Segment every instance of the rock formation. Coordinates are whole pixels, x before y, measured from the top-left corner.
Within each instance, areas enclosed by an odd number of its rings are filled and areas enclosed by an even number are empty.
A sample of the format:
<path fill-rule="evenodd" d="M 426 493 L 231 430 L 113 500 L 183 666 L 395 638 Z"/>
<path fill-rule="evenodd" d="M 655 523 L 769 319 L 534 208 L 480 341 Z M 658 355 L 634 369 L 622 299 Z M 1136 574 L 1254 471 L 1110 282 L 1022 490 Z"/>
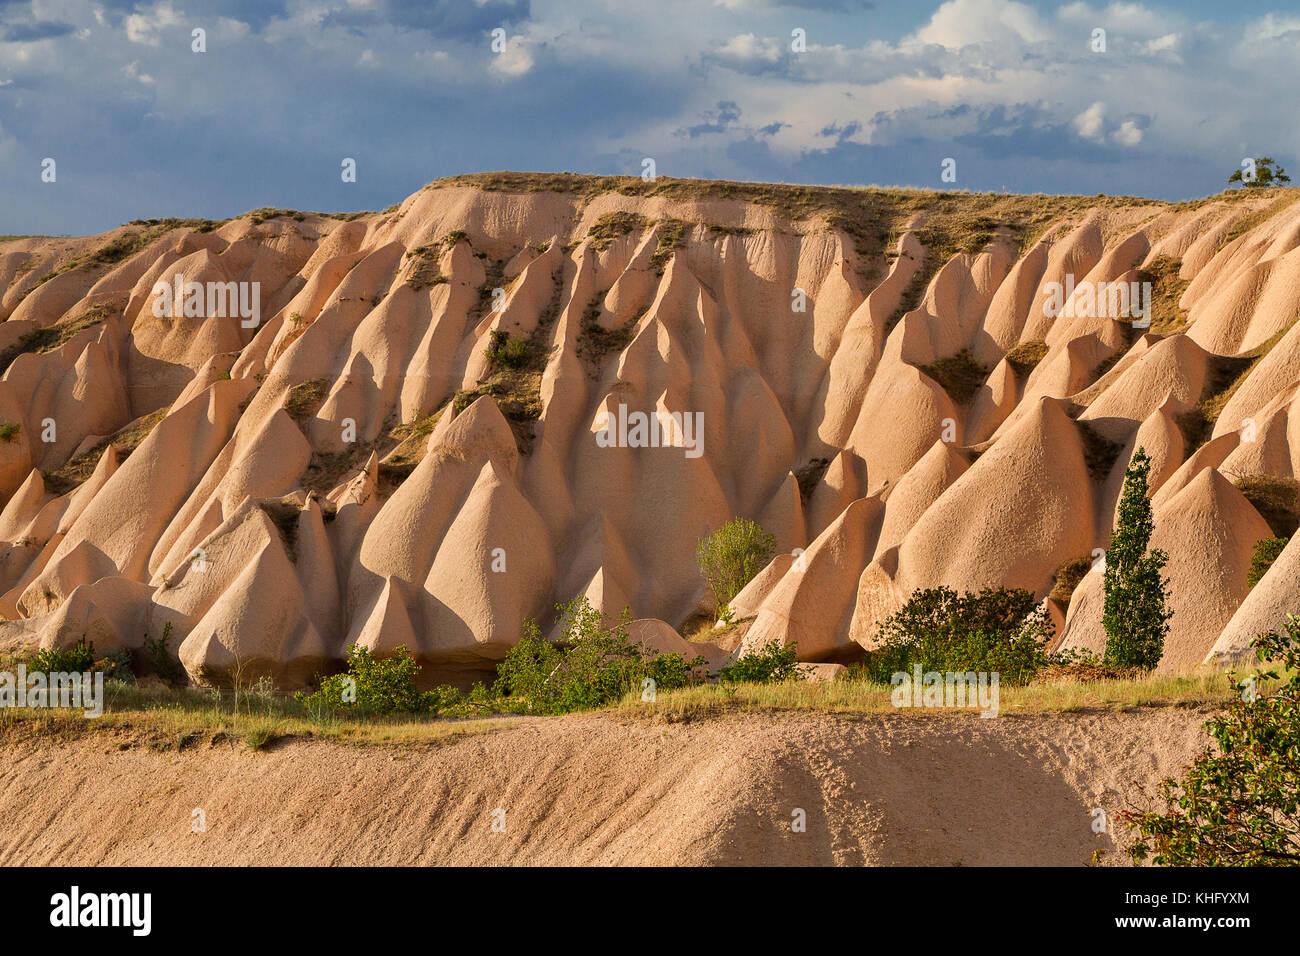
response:
<path fill-rule="evenodd" d="M 101 655 L 163 635 L 195 680 L 269 674 L 290 688 L 341 662 L 347 642 L 382 651 L 407 644 L 431 678 L 463 682 L 487 676 L 533 617 L 549 631 L 556 604 L 582 594 L 612 616 L 628 608 L 654 647 L 683 647 L 676 630 L 717 610 L 694 561 L 697 541 L 737 514 L 756 519 L 776 537 L 778 556 L 735 600 L 741 649 L 796 640 L 804 661 L 849 663 L 872 645 L 875 626 L 917 587 L 1016 586 L 1045 598 L 1062 566 L 1107 545 L 1127 459 L 1139 445 L 1151 454 L 1157 545 L 1169 551 L 1175 614 L 1163 669 L 1240 655 L 1253 633 L 1300 611 L 1295 542 L 1252 593 L 1244 580 L 1256 540 L 1293 531 L 1295 516 L 1261 504 L 1259 488 L 1286 487 L 1300 469 L 1300 204 L 1242 194 L 1177 205 L 1138 200 L 1025 197 L 502 174 L 439 180 L 384 213 L 331 216 L 265 209 L 225 222 L 141 221 L 93 238 L 27 238 L 0 242 L 0 650 L 72 644 L 84 635 Z M 1063 645 L 1100 649 L 1100 574 L 1088 574 L 1073 592 L 1061 631 Z"/>

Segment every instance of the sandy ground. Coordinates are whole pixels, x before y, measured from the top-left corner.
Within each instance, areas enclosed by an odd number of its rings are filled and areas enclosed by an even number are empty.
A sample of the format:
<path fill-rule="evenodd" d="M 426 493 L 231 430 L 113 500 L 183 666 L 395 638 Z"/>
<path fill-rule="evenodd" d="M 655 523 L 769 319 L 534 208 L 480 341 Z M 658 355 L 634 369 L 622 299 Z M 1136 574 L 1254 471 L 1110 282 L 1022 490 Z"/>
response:
<path fill-rule="evenodd" d="M 0 863 L 7 865 L 105 864 L 220 865 L 776 864 L 1083 865 L 1096 847 L 1106 847 L 1108 863 L 1126 861 L 1109 833 L 1093 833 L 1094 807 L 1113 815 L 1139 783 L 1176 771 L 1207 743 L 1201 710 L 1168 708 L 1128 712 L 997 718 L 791 715 L 721 717 L 682 725 L 604 715 L 519 720 L 498 731 L 427 747 L 355 746 L 291 739 L 260 753 L 227 741 L 163 753 L 131 742 L 125 731 L 104 731 L 73 740 L 9 739 L 0 749 Z M 191 832 L 193 809 L 205 812 L 207 832 Z M 807 820 L 803 833 L 793 827 L 799 808 Z"/>

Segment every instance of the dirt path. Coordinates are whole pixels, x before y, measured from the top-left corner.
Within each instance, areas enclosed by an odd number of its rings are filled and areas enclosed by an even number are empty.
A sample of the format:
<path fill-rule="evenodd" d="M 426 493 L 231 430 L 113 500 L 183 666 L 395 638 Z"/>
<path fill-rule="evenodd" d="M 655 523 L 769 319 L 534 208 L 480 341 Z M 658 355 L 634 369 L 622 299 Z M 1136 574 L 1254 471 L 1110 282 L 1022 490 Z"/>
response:
<path fill-rule="evenodd" d="M 1167 708 L 1132 712 L 1021 717 L 842 717 L 811 715 L 736 716 L 672 725 L 600 715 L 521 720 L 507 729 L 432 747 L 349 746 L 315 741 L 289 741 L 259 754 L 225 742 L 174 752 L 154 752 L 104 730 L 72 741 L 11 740 L 0 747 L 0 864 L 105 864 L 488 864 L 1084 864 L 1097 846 L 1108 847 L 1108 862 L 1123 861 L 1109 835 L 1094 834 L 1092 809 L 1119 810 L 1134 780 L 1149 783 L 1184 766 L 1207 742 L 1202 711 Z M 190 832 L 195 807 L 206 814 L 206 833 Z M 807 815 L 804 833 L 791 829 L 798 808 Z M 504 810 L 504 832 L 492 832 L 496 808 Z"/>

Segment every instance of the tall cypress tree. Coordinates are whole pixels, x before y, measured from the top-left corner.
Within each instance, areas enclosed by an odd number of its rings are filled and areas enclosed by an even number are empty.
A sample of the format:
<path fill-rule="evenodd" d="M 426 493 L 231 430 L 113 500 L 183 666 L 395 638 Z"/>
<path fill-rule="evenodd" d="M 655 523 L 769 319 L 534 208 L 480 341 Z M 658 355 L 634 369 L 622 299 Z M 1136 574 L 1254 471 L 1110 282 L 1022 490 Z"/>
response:
<path fill-rule="evenodd" d="M 1151 459 L 1140 447 L 1127 468 L 1116 524 L 1105 560 L 1103 626 L 1107 635 L 1104 662 L 1107 666 L 1154 668 L 1161 658 L 1173 611 L 1168 608 L 1168 581 L 1160 575 L 1169 558 L 1164 551 L 1148 549 L 1154 525 L 1151 506 L 1147 496 Z"/>

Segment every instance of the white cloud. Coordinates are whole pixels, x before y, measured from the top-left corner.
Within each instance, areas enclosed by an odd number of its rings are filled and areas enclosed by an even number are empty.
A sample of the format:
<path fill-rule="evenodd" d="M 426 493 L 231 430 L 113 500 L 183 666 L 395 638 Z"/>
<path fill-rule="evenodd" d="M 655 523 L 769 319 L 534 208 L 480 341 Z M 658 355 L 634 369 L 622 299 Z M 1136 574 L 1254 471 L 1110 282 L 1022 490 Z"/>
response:
<path fill-rule="evenodd" d="M 1087 109 L 1075 116 L 1071 122 L 1079 136 L 1086 139 L 1099 141 L 1103 138 L 1105 122 L 1105 103 L 1098 101 L 1091 104 Z"/>
<path fill-rule="evenodd" d="M 489 71 L 500 77 L 514 79 L 526 74 L 534 67 L 534 59 L 525 39 L 520 36 L 513 36 L 507 42 L 504 51 L 492 54 Z"/>
<path fill-rule="evenodd" d="M 907 39 L 903 43 L 934 44 L 954 49 L 981 43 L 997 43 L 1011 40 L 1032 43 L 1044 42 L 1051 35 L 1033 7 L 1011 0 L 948 0 L 937 9 L 927 24 Z"/>
<path fill-rule="evenodd" d="M 151 85 L 155 83 L 155 79 L 151 75 L 139 72 L 139 61 L 133 61 L 122 68 L 122 72 L 128 77 L 135 80 L 145 85 Z"/>
<path fill-rule="evenodd" d="M 1169 33 L 1146 42 L 1142 48 L 1145 52 L 1154 53 L 1176 50 L 1179 44 L 1181 37 L 1179 33 Z"/>
<path fill-rule="evenodd" d="M 1247 43 L 1282 38 L 1300 42 L 1300 16 L 1269 13 L 1247 25 L 1243 35 Z"/>
<path fill-rule="evenodd" d="M 1111 139 L 1118 144 L 1128 147 L 1136 146 L 1143 141 L 1144 131 L 1132 120 L 1125 120 L 1120 125 L 1111 135 Z"/>
<path fill-rule="evenodd" d="M 144 44 L 156 47 L 160 45 L 159 31 L 180 24 L 183 20 L 183 15 L 174 8 L 171 3 L 164 0 L 149 11 L 133 13 L 125 18 L 124 24 L 127 37 L 131 42 Z"/>

